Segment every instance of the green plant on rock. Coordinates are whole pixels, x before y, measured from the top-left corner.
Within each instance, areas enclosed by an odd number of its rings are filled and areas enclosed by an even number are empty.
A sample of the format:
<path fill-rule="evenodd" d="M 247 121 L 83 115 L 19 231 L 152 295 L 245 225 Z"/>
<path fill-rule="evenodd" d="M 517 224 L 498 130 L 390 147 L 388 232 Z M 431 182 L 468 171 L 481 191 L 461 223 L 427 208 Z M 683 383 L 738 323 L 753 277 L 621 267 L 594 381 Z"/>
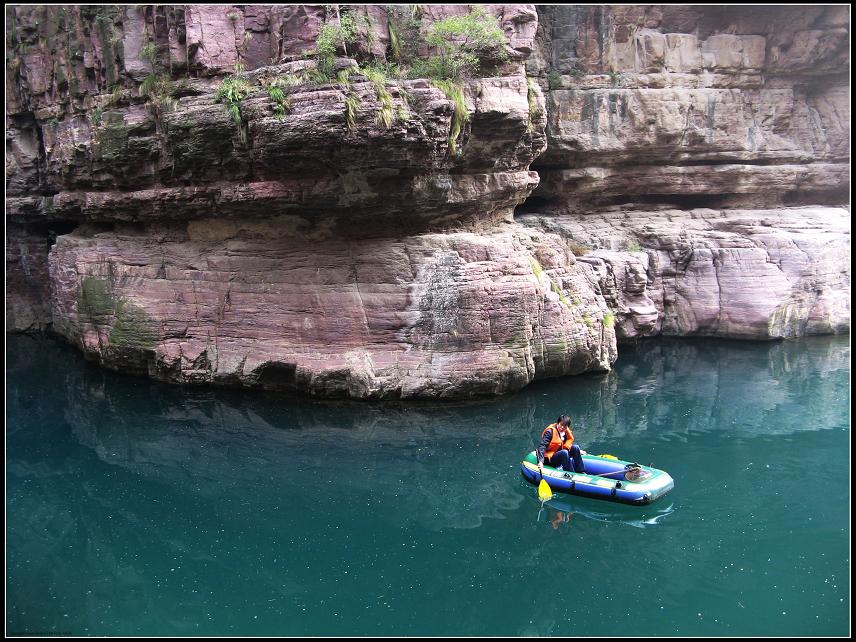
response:
<path fill-rule="evenodd" d="M 395 60 L 401 60 L 402 54 L 402 49 L 396 28 L 388 13 L 387 24 L 389 36 L 391 57 Z"/>
<path fill-rule="evenodd" d="M 93 126 L 100 126 L 102 122 L 103 112 L 101 108 L 97 107 L 92 110 L 89 116 L 90 122 Z"/>
<path fill-rule="evenodd" d="M 283 87 L 291 87 L 298 86 L 304 83 L 305 79 L 295 74 L 290 73 L 286 73 L 281 75 L 276 78 L 275 85 Z"/>
<path fill-rule="evenodd" d="M 431 79 L 431 84 L 444 93 L 453 104 L 454 109 L 451 121 L 450 135 L 448 141 L 450 154 L 454 156 L 460 155 L 457 146 L 457 140 L 464 126 L 469 120 L 469 113 L 467 109 L 462 86 L 460 83 L 453 80 L 437 79 Z"/>
<path fill-rule="evenodd" d="M 534 131 L 534 125 L 535 121 L 540 119 L 542 115 L 542 110 L 538 107 L 537 98 L 537 93 L 535 89 L 535 81 L 531 78 L 527 78 L 527 97 L 529 110 L 527 124 L 527 131 L 530 132 Z"/>
<path fill-rule="evenodd" d="M 368 13 L 357 13 L 357 21 L 365 33 L 366 44 L 369 51 L 372 51 L 377 43 L 377 38 L 375 34 L 375 28 Z"/>
<path fill-rule="evenodd" d="M 382 103 L 376 114 L 375 119 L 376 124 L 385 128 L 388 129 L 394 124 L 399 114 L 391 104 Z"/>
<path fill-rule="evenodd" d="M 271 85 L 267 87 L 267 92 L 274 104 L 274 113 L 277 119 L 283 120 L 292 107 L 292 103 L 290 97 L 286 96 L 280 86 L 276 85 Z"/>
<path fill-rule="evenodd" d="M 380 106 L 375 119 L 377 124 L 382 126 L 387 129 L 391 127 L 400 115 L 400 111 L 396 110 L 392 95 L 387 88 L 386 85 L 389 80 L 385 68 L 378 66 L 367 66 L 361 68 L 361 72 L 372 84 L 378 101 Z"/>
<path fill-rule="evenodd" d="M 558 89 L 562 89 L 562 77 L 560 73 L 555 70 L 551 70 L 547 75 L 548 88 L 551 90 Z"/>
<path fill-rule="evenodd" d="M 115 321 L 109 335 L 109 344 L 112 349 L 151 349 L 157 342 L 159 338 L 156 326 L 152 318 L 140 307 L 119 299 L 116 306 Z"/>
<path fill-rule="evenodd" d="M 488 14 L 483 6 L 474 6 L 467 15 L 451 16 L 430 25 L 425 39 L 427 44 L 438 53 L 427 60 L 426 69 L 432 73 L 429 77 L 444 79 L 457 79 L 474 75 L 481 65 L 497 65 L 506 61 L 508 57 L 506 50 L 507 40 L 495 17 Z"/>
<path fill-rule="evenodd" d="M 308 82 L 303 76 L 292 73 L 287 73 L 274 76 L 265 75 L 261 75 L 257 78 L 260 85 L 265 88 L 273 87 L 288 88 L 298 86 Z"/>
<path fill-rule="evenodd" d="M 337 22 L 329 22 L 322 25 L 316 40 L 316 53 L 317 69 L 324 78 L 328 80 L 335 76 L 335 61 L 337 52 L 340 46 L 347 56 L 347 46 L 356 42 L 357 36 L 357 22 L 350 13 L 340 13 Z"/>
<path fill-rule="evenodd" d="M 97 325 L 106 323 L 108 317 L 113 314 L 114 304 L 108 281 L 92 276 L 85 276 L 81 282 L 77 297 L 78 313 L 82 315 L 91 323 Z"/>
<path fill-rule="evenodd" d="M 150 74 L 145 78 L 140 86 L 139 91 L 140 96 L 146 97 L 146 103 L 150 110 L 158 117 L 174 108 L 177 102 L 173 95 L 174 91 L 173 84 L 168 75 L 164 74 L 160 75 Z"/>
<path fill-rule="evenodd" d="M 80 319 L 97 327 L 111 326 L 107 346 L 112 349 L 151 349 L 159 339 L 156 323 L 141 307 L 130 303 L 120 293 L 126 279 L 118 275 L 113 263 L 108 263 L 99 270 L 100 276 L 89 274 L 81 279 L 77 295 L 77 306 Z M 101 342 L 101 332 L 98 333 L 100 350 L 106 348 Z"/>
<path fill-rule="evenodd" d="M 636 239 L 626 241 L 624 248 L 626 251 L 633 252 L 638 252 L 643 251 L 643 248 Z"/>
<path fill-rule="evenodd" d="M 331 81 L 331 77 L 322 72 L 318 67 L 304 70 L 302 73 L 302 77 L 305 82 L 319 85 L 327 83 Z"/>
<path fill-rule="evenodd" d="M 405 104 L 412 110 L 416 105 L 416 100 L 413 96 L 403 85 L 399 84 L 398 87 L 399 94 Z"/>
<path fill-rule="evenodd" d="M 148 61 L 152 67 L 153 71 L 158 61 L 158 46 L 153 42 L 149 42 L 141 48 L 141 53 L 142 57 Z"/>
<path fill-rule="evenodd" d="M 555 283 L 551 282 L 551 289 L 554 293 L 558 295 L 561 303 L 567 308 L 571 308 L 571 303 L 560 287 Z"/>
<path fill-rule="evenodd" d="M 531 256 L 530 255 L 529 261 L 532 268 L 533 272 L 538 280 L 540 281 L 543 273 L 543 270 L 538 260 Z"/>
<path fill-rule="evenodd" d="M 243 66 L 238 63 L 235 66 L 235 74 L 225 77 L 220 86 L 215 93 L 215 100 L 224 104 L 228 113 L 231 118 L 239 127 L 240 136 L 242 141 L 246 143 L 246 133 L 243 123 L 241 111 L 241 102 L 252 92 L 253 88 L 251 84 L 243 74 Z"/>
<path fill-rule="evenodd" d="M 350 70 L 344 69 L 339 71 L 336 75 L 335 82 L 341 89 L 346 90 L 350 89 L 351 84 L 350 79 Z"/>
<path fill-rule="evenodd" d="M 108 105 L 113 106 L 118 105 L 122 98 L 123 93 L 121 84 L 114 84 L 111 90 L 110 97 L 108 101 Z"/>
<path fill-rule="evenodd" d="M 360 96 L 354 93 L 348 93 L 345 98 L 345 118 L 347 127 L 349 131 L 353 131 L 355 127 L 357 110 L 361 102 Z"/>
<path fill-rule="evenodd" d="M 387 23 L 390 41 L 389 50 L 387 58 L 396 62 L 408 65 L 419 57 L 419 47 L 421 43 L 421 5 L 387 5 L 386 9 L 387 17 Z"/>

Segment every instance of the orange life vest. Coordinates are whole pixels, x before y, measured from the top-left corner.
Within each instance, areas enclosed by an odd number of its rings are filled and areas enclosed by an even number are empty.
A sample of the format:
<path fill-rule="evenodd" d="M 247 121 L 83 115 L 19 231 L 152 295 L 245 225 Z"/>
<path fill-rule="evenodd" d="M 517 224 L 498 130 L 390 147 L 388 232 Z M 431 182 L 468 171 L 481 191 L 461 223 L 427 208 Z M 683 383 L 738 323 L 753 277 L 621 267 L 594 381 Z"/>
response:
<path fill-rule="evenodd" d="M 574 441 L 574 437 L 572 432 L 569 427 L 565 429 L 565 438 L 564 443 L 559 435 L 559 430 L 556 423 L 554 423 L 547 426 L 542 433 L 542 439 L 548 430 L 552 430 L 552 437 L 545 452 L 545 459 L 548 460 L 557 452 L 562 449 L 570 449 Z"/>

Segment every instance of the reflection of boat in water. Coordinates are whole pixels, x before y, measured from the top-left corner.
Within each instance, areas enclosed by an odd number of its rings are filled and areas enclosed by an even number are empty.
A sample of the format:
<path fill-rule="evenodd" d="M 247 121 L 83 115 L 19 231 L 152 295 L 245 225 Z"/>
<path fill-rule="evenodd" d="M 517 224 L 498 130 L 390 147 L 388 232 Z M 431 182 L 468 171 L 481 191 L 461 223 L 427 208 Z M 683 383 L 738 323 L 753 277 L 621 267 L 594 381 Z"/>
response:
<path fill-rule="evenodd" d="M 646 510 L 641 516 L 636 509 L 625 509 L 621 507 L 598 504 L 604 508 L 600 511 L 587 500 L 564 497 L 559 498 L 555 496 L 543 505 L 570 516 L 583 517 L 596 521 L 624 524 L 638 528 L 647 528 L 658 525 L 663 519 L 675 511 L 674 504 L 670 504 L 666 507 Z M 535 497 L 535 501 L 541 502 Z"/>
<path fill-rule="evenodd" d="M 599 499 L 627 504 L 642 505 L 651 503 L 667 493 L 674 487 L 674 481 L 668 473 L 658 469 L 603 456 L 583 455 L 586 473 L 576 473 L 554 468 L 546 464 L 543 465 L 543 479 L 548 483 L 552 490 Z M 538 469 L 535 451 L 531 451 L 524 459 L 521 466 L 522 475 L 531 483 L 539 485 L 542 475 Z"/>

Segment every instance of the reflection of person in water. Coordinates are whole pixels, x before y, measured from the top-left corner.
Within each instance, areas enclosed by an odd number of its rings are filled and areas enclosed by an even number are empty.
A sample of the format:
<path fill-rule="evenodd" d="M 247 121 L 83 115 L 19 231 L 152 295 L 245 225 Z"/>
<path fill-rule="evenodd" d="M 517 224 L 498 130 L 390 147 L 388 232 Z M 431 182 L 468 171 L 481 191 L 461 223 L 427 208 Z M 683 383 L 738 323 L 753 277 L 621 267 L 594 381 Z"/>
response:
<path fill-rule="evenodd" d="M 569 523 L 572 512 L 565 513 L 561 511 L 557 511 L 556 515 L 550 520 L 550 522 L 554 530 L 558 529 L 559 524 L 564 523 Z"/>

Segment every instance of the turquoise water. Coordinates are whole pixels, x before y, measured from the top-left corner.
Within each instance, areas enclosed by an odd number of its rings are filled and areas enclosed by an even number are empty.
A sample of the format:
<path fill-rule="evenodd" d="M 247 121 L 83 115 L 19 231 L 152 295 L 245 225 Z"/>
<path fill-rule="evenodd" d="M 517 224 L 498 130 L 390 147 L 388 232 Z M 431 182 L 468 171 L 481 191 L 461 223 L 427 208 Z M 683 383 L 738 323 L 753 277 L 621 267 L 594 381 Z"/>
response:
<path fill-rule="evenodd" d="M 7 612 L 7 633 L 63 633 L 75 635 L 384 635 L 849 636 L 850 338 L 814 338 L 778 343 L 661 340 L 623 348 L 613 373 L 540 382 L 513 396 L 483 402 L 439 406 L 311 403 L 254 392 L 180 388 L 101 371 L 70 348 L 50 340 L 10 335 L 7 339 Z M 646 508 L 559 495 L 541 510 L 535 487 L 522 480 L 518 465 L 545 425 L 565 411 L 573 416 L 577 441 L 586 449 L 664 468 L 676 479 L 673 492 Z"/>

